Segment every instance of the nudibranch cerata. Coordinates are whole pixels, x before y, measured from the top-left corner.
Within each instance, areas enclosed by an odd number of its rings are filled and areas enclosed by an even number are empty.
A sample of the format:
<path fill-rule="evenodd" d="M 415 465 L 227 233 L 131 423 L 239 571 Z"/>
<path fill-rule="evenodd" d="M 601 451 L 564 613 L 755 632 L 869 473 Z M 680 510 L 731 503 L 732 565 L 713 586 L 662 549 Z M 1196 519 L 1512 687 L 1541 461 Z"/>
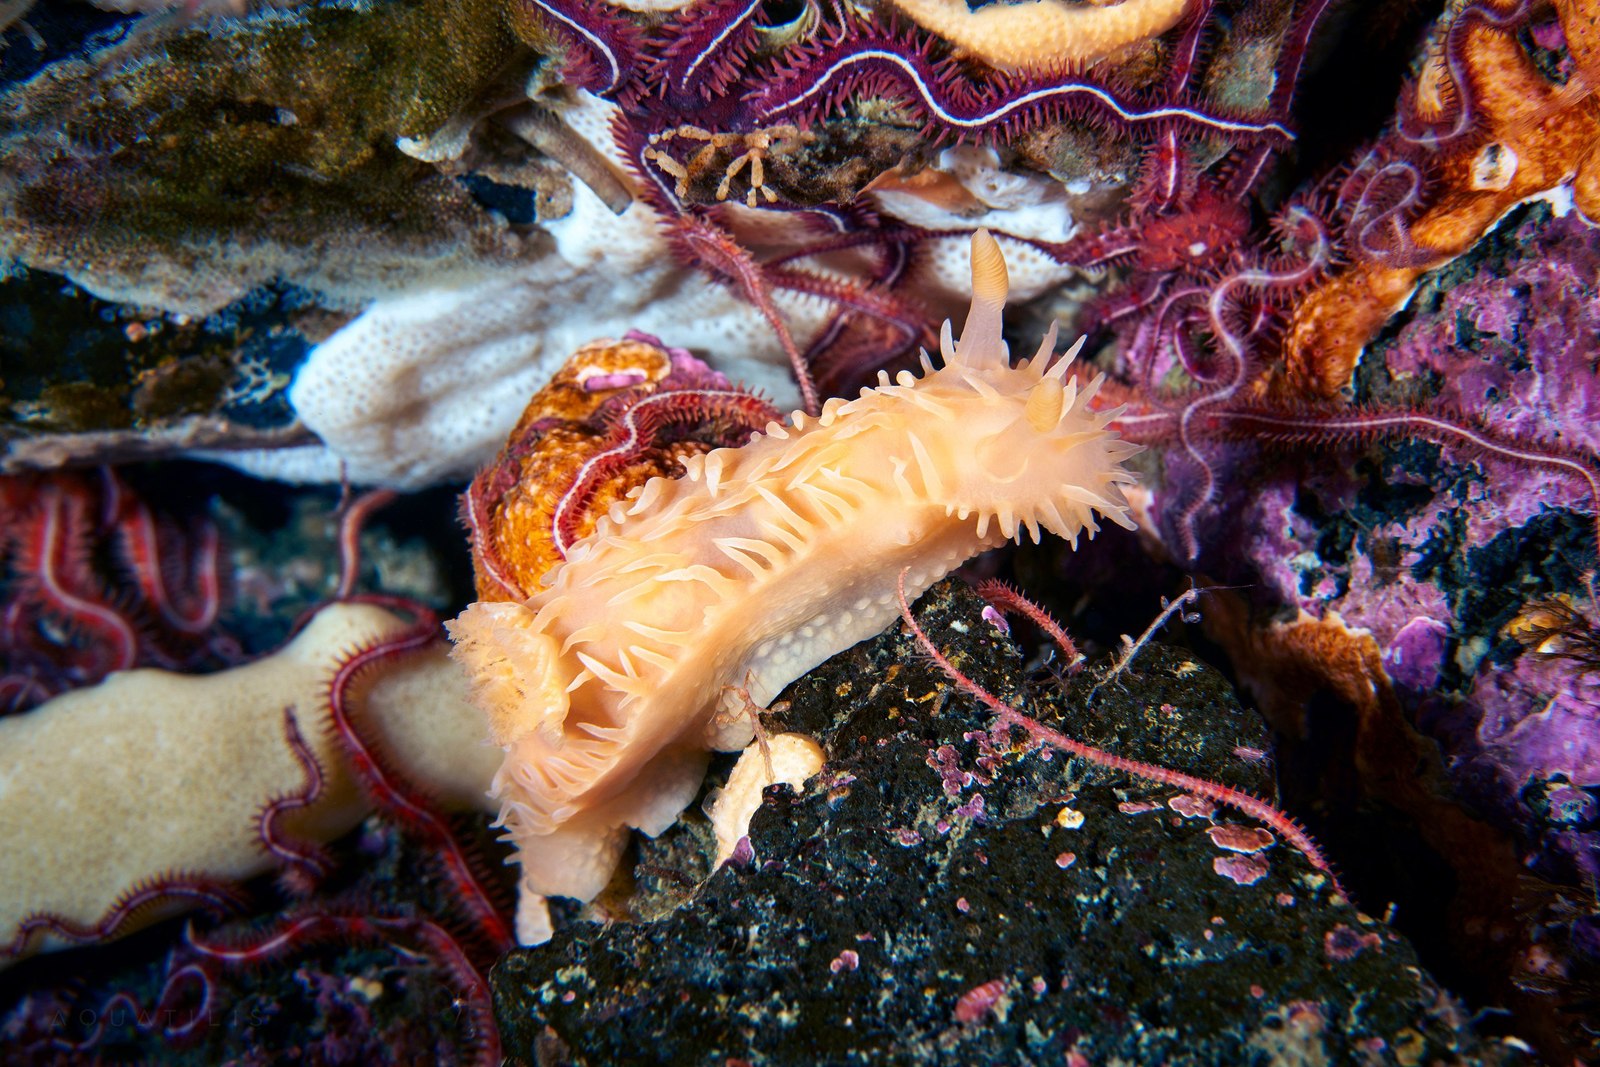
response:
<path fill-rule="evenodd" d="M 896 579 L 917 595 L 973 555 L 1027 532 L 1037 541 L 1041 529 L 1070 540 L 1098 529 L 1096 516 L 1131 528 L 1122 488 L 1135 480 L 1121 462 L 1139 449 L 1106 428 L 1117 412 L 1090 409 L 1100 378 L 1080 390 L 1068 367 L 1075 350 L 1053 363 L 1054 326 L 1033 358 L 1012 366 L 1000 326 L 1009 280 L 996 240 L 980 230 L 972 242 L 973 299 L 959 344 L 944 323 L 939 369 L 923 355 L 921 375 L 905 371 L 850 400 L 831 399 L 816 418 L 796 412 L 787 425 L 773 422 L 746 444 L 688 458 L 682 479 L 653 478 L 576 543 L 527 600 L 475 602 L 449 625 L 455 657 L 469 673 L 492 740 L 506 752 L 492 789 L 521 867 L 518 937 L 527 944 L 549 937 L 548 895 L 590 900 L 610 881 L 632 827 L 654 836 L 672 824 L 700 789 L 709 754 L 749 745 L 755 728 L 727 687 L 742 687 L 761 705 L 826 658 L 880 632 L 897 618 Z"/>

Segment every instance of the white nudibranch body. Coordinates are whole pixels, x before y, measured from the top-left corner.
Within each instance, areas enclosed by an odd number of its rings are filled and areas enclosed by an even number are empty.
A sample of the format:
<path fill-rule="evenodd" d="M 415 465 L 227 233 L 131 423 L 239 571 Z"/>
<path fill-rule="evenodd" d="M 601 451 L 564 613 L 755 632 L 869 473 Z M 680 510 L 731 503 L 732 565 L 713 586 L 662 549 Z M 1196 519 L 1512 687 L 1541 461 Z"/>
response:
<path fill-rule="evenodd" d="M 885 629 L 897 617 L 896 580 L 905 568 L 907 591 L 914 597 L 973 555 L 1025 533 L 1037 540 L 1042 529 L 1069 540 L 1097 531 L 1096 515 L 1131 528 L 1121 487 L 1135 481 L 1121 462 L 1139 449 L 1105 428 L 1117 413 L 1087 407 L 1100 379 L 1080 390 L 1066 356 L 1050 366 L 1054 327 L 1033 359 L 1011 366 L 1000 326 L 1008 279 L 995 240 L 981 230 L 973 239 L 974 299 L 958 345 L 944 324 L 941 368 L 887 378 L 853 400 L 830 400 L 816 419 L 800 413 L 743 446 L 690 459 L 683 479 L 652 479 L 628 504 L 615 507 L 527 602 L 475 602 L 448 626 L 494 740 L 507 754 L 492 788 L 522 868 L 517 934 L 527 944 L 548 938 L 547 895 L 591 899 L 608 883 L 632 827 L 654 836 L 672 824 L 700 788 L 709 752 L 737 750 L 750 743 L 753 726 L 724 688 L 741 685 L 761 705 L 823 660 Z"/>

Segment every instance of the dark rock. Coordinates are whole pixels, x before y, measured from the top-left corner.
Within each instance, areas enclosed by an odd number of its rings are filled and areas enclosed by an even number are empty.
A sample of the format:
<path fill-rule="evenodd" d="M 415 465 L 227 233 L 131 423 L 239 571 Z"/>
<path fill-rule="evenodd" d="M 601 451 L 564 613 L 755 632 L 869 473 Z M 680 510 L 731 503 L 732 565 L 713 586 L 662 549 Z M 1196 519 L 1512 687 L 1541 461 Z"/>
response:
<path fill-rule="evenodd" d="M 648 847 L 639 885 L 674 887 L 685 903 L 656 922 L 568 925 L 549 945 L 508 955 L 491 976 L 507 1054 L 527 1064 L 1106 1063 L 1517 1063 L 1516 1051 L 1478 1041 L 1451 998 L 1420 970 L 1408 942 L 1337 895 L 1329 878 L 1283 841 L 1256 854 L 1223 850 L 1214 839 L 1254 835 L 1254 820 L 1179 799 L 1179 792 L 992 734 L 982 706 L 954 692 L 901 626 L 836 658 L 792 686 L 780 726 L 820 738 L 829 763 L 800 796 L 775 786 L 749 828 L 754 859 L 702 877 L 682 855 L 705 835 L 691 826 Z M 1213 670 L 1175 649 L 1146 648 L 1128 672 L 1092 694 L 1093 676 L 1030 690 L 1017 648 L 980 615 L 981 603 L 953 582 L 927 596 L 918 614 L 935 644 L 990 691 L 1088 743 L 1268 796 L 1273 786 L 1264 728 Z"/>

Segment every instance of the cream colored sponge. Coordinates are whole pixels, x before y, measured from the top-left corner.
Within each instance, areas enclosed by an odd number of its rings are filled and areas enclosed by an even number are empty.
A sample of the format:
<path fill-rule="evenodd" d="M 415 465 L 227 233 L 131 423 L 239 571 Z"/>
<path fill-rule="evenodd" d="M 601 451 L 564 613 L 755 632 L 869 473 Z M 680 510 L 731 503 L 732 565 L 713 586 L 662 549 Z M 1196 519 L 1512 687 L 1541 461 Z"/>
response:
<path fill-rule="evenodd" d="M 271 861 L 257 838 L 258 815 L 269 800 L 304 790 L 305 772 L 286 739 L 284 709 L 292 709 L 301 735 L 326 772 L 325 792 L 317 805 L 280 820 L 285 834 L 325 842 L 353 828 L 369 810 L 328 727 L 327 686 L 339 661 L 352 650 L 406 627 L 399 617 L 370 605 L 340 604 L 323 609 L 285 648 L 255 663 L 210 675 L 191 676 L 150 669 L 116 673 L 97 686 L 66 693 L 23 715 L 0 719 L 0 952 L 26 916 L 45 911 L 84 926 L 96 924 L 129 887 L 166 875 L 183 873 L 240 882 L 271 870 Z M 484 796 L 502 754 L 484 743 L 481 716 L 466 700 L 466 682 L 439 646 L 409 658 L 377 676 L 360 710 L 401 771 L 449 804 L 493 809 Z M 61 940 L 46 935 L 23 947 L 23 954 L 62 946 Z"/>

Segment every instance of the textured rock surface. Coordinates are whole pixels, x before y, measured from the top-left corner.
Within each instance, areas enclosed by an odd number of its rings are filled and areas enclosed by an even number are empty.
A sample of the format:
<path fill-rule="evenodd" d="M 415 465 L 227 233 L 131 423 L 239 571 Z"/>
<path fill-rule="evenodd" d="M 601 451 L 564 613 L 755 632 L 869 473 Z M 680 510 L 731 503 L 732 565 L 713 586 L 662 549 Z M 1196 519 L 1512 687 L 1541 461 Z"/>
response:
<path fill-rule="evenodd" d="M 802 797 L 776 786 L 750 826 L 749 848 L 702 883 L 706 828 L 688 825 L 641 849 L 636 914 L 665 914 L 658 922 L 569 926 L 550 945 L 508 956 L 492 976 L 508 1053 L 527 1063 L 1106 1062 L 1233 1064 L 1251 1062 L 1502 1062 L 1502 1051 L 1478 1044 L 1450 999 L 1420 971 L 1408 943 L 1334 894 L 1328 881 L 1282 843 L 1254 853 L 1229 850 L 1262 840 L 1253 823 L 1156 786 L 993 739 L 971 702 L 956 698 L 898 630 L 844 654 L 793 686 L 779 726 L 821 738 L 829 763 Z M 1045 685 L 1037 714 L 1092 743 L 1269 794 L 1272 781 L 1261 724 L 1238 705 L 1218 674 L 1179 651 L 1155 648 L 1084 710 L 1092 678 L 1074 680 L 1066 697 Z M 980 603 L 946 584 L 927 597 L 922 615 L 934 641 L 1004 699 L 1027 700 L 1018 651 L 980 616 Z"/>
<path fill-rule="evenodd" d="M 1522 1031 L 1561 1030 L 1573 1055 L 1592 1056 L 1595 1028 L 1573 1025 L 1600 979 L 1600 919 L 1593 890 L 1600 876 L 1600 745 L 1592 662 L 1528 637 L 1528 625 L 1555 597 L 1571 609 L 1574 623 L 1558 641 L 1572 651 L 1596 633 L 1592 580 L 1596 533 L 1583 480 L 1540 467 L 1410 440 L 1359 450 L 1298 450 L 1288 456 L 1230 445 L 1216 450 L 1225 498 L 1200 560 L 1212 578 L 1248 589 L 1251 629 L 1212 629 L 1268 712 L 1287 711 L 1277 728 L 1312 740 L 1286 754 L 1334 818 L 1360 820 L 1330 836 L 1363 846 L 1348 862 L 1357 885 L 1381 886 L 1414 937 L 1459 958 L 1484 997 L 1547 1019 Z M 1355 379 L 1355 401 L 1399 407 L 1431 404 L 1460 411 L 1494 429 L 1586 457 L 1596 444 L 1599 232 L 1558 204 L 1534 202 L 1515 209 L 1467 255 L 1423 277 L 1410 303 L 1367 349 Z M 1367 744 L 1376 705 L 1352 694 L 1368 682 L 1342 672 L 1340 645 L 1370 644 L 1382 661 L 1371 691 L 1391 724 L 1418 745 Z M 1484 828 L 1502 836 L 1498 848 L 1462 847 Z M 1299 612 L 1302 634 L 1287 640 L 1275 624 Z M 1440 769 L 1435 787 L 1424 788 L 1423 762 Z M 1374 813 L 1404 811 L 1401 822 Z"/>
<path fill-rule="evenodd" d="M 62 273 L 102 298 L 204 316 L 276 278 L 294 281 L 349 309 L 424 278 L 436 284 L 541 254 L 542 248 L 478 203 L 468 189 L 430 166 L 401 156 L 395 138 L 426 134 L 495 85 L 496 71 L 525 71 L 532 66 L 501 0 L 401 0 L 374 13 L 364 4 L 308 5 L 252 19 L 139 24 L 110 51 L 96 51 L 103 38 L 81 39 L 84 56 L 53 63 L 0 94 L 0 153 L 13 162 L 0 184 L 8 225 L 0 240 L 0 252 L 35 269 Z M 565 200 L 565 175 L 546 164 L 524 168 L 530 199 Z"/>

